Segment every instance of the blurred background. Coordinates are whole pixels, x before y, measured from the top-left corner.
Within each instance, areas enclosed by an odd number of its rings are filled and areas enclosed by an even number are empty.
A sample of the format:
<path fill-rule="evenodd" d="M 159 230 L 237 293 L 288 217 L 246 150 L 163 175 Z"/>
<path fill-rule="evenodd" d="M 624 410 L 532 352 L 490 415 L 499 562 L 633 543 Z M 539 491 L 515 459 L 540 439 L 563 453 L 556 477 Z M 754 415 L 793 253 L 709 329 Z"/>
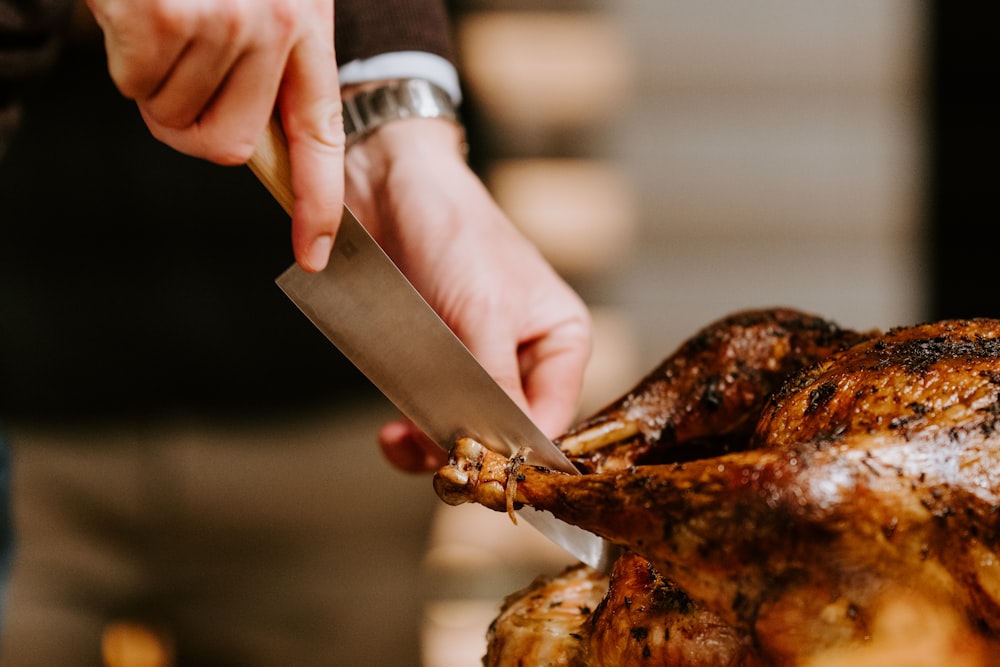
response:
<path fill-rule="evenodd" d="M 25 124 L 0 161 L 0 416 L 13 449 L 13 513 L 19 541 L 0 639 L 0 665 L 101 665 L 101 636 L 120 622 L 137 623 L 160 637 L 179 665 L 478 665 L 488 625 L 504 596 L 570 562 L 527 527 L 478 507 L 443 507 L 426 478 L 395 472 L 375 450 L 375 429 L 396 412 L 307 322 L 272 283 L 291 260 L 285 216 L 244 168 L 221 168 L 176 154 L 150 138 L 132 104 L 117 95 L 107 76 L 99 37 L 82 9 L 52 77 L 27 92 Z M 990 86 L 998 68 L 983 17 L 956 3 L 847 0 L 656 0 L 451 0 L 473 164 L 501 205 L 593 308 L 596 347 L 580 409 L 582 417 L 616 397 L 699 328 L 738 309 L 793 306 L 856 328 L 889 327 L 945 316 L 1000 315 L 986 235 L 992 171 L 985 161 L 998 137 Z"/>

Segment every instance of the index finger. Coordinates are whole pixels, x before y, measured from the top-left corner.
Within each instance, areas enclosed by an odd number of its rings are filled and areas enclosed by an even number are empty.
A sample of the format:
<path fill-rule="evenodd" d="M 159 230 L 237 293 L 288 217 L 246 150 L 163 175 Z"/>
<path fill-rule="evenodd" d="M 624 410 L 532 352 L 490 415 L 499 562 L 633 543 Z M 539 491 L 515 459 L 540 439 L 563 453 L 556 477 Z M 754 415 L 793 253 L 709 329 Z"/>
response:
<path fill-rule="evenodd" d="M 307 271 L 318 271 L 324 269 L 343 212 L 345 143 L 340 94 L 334 50 L 332 4 L 327 1 L 318 3 L 329 8 L 327 25 L 314 27 L 293 47 L 279 94 L 278 106 L 288 143 L 292 188 L 295 200 L 292 216 L 292 245 L 297 262 Z"/>

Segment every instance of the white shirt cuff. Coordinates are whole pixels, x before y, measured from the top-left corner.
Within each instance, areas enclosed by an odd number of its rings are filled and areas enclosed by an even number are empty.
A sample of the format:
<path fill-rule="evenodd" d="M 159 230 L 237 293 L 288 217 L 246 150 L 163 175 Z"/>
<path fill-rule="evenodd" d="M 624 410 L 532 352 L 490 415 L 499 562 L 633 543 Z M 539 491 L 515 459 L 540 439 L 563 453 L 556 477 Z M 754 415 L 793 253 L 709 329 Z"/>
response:
<path fill-rule="evenodd" d="M 341 86 L 383 79 L 410 78 L 419 78 L 429 80 L 447 92 L 456 105 L 461 103 L 462 96 L 458 74 L 455 68 L 447 59 L 431 53 L 418 51 L 401 51 L 382 54 L 371 58 L 351 61 L 339 67 L 339 82 Z"/>

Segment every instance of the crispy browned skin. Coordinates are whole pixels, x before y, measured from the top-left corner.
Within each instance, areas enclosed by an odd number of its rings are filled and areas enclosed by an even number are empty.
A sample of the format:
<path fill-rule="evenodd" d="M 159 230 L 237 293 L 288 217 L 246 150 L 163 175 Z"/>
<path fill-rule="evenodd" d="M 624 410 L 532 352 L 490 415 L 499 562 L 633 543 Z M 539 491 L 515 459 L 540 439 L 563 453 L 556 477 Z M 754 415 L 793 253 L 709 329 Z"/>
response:
<path fill-rule="evenodd" d="M 619 667 L 623 665 L 698 665 L 702 667 L 733 667 L 743 665 L 749 638 L 713 614 L 700 608 L 682 591 L 667 581 L 642 557 L 626 551 L 615 563 L 609 576 L 580 564 L 570 566 L 556 576 L 538 578 L 527 587 L 507 597 L 488 633 L 488 651 L 483 667 L 561 666 L 566 667 Z"/>
<path fill-rule="evenodd" d="M 748 664 L 792 665 L 828 649 L 864 642 L 887 592 L 912 591 L 955 610 L 973 631 L 988 639 L 1000 635 L 1000 421 L 1000 321 L 974 320 L 945 322 L 894 330 L 833 354 L 786 381 L 764 408 L 747 450 L 679 463 L 639 466 L 625 471 L 572 476 L 524 465 L 519 468 L 515 502 L 545 510 L 632 549 L 696 603 L 753 640 L 745 656 Z M 453 501 L 461 496 L 503 511 L 507 466 L 478 444 L 465 440 L 455 448 L 453 465 L 436 475 L 438 490 Z M 450 489 L 455 471 L 465 470 L 465 482 Z M 691 660 L 678 665 L 710 664 Z"/>
<path fill-rule="evenodd" d="M 631 552 L 627 552 L 614 563 L 607 594 L 593 615 L 588 645 L 591 657 L 590 667 L 616 667 L 622 665 L 697 665 L 701 667 L 733 667 L 744 665 L 751 644 L 747 633 L 736 629 L 716 615 L 697 604 L 683 591 L 656 571 L 647 560 Z"/>
<path fill-rule="evenodd" d="M 526 588 L 506 597 L 498 616 L 491 625 L 487 636 L 488 652 L 483 667 L 520 667 L 548 665 L 562 667 L 592 667 L 589 652 L 590 625 L 594 609 L 599 605 L 607 590 L 609 577 L 579 563 L 554 577 L 539 577 Z"/>
<path fill-rule="evenodd" d="M 791 373 L 871 335 L 842 329 L 833 322 L 794 310 L 777 308 L 736 313 L 705 327 L 642 379 L 633 389 L 561 437 L 557 443 L 581 469 L 591 473 L 624 470 L 633 465 L 689 460 L 744 449 L 765 401 Z"/>

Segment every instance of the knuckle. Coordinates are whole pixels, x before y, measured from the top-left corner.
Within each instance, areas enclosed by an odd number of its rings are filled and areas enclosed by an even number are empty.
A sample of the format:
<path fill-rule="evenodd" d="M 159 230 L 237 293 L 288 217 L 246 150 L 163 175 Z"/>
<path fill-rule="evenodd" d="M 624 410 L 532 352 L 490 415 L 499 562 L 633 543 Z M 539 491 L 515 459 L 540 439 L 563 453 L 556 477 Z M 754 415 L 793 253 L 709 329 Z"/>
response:
<path fill-rule="evenodd" d="M 279 34 L 287 38 L 294 34 L 298 21 L 298 15 L 299 3 L 294 0 L 274 0 L 271 4 L 271 17 L 272 25 Z"/>
<path fill-rule="evenodd" d="M 248 29 L 247 13 L 244 9 L 245 4 L 237 0 L 219 0 L 211 5 L 209 9 L 210 14 L 206 19 L 211 25 L 214 32 L 223 40 L 230 42 L 238 40 Z"/>
<path fill-rule="evenodd" d="M 252 142 L 241 142 L 232 146 L 231 150 L 224 154 L 219 156 L 219 164 L 231 166 L 241 165 L 247 162 L 254 152 L 255 146 Z"/>
<path fill-rule="evenodd" d="M 254 151 L 254 143 L 238 137 L 228 137 L 209 128 L 196 125 L 179 130 L 157 123 L 149 123 L 149 131 L 158 140 L 185 154 L 225 166 L 235 166 L 245 164 Z"/>
<path fill-rule="evenodd" d="M 191 33 L 198 21 L 197 13 L 192 10 L 189 4 L 181 4 L 167 0 L 150 0 L 152 8 L 148 13 L 153 42 L 184 37 Z"/>
<path fill-rule="evenodd" d="M 218 141 L 206 142 L 205 157 L 211 161 L 224 166 L 235 166 L 245 164 L 254 152 L 255 146 L 254 142 L 240 138 L 236 138 L 228 141 Z"/>

